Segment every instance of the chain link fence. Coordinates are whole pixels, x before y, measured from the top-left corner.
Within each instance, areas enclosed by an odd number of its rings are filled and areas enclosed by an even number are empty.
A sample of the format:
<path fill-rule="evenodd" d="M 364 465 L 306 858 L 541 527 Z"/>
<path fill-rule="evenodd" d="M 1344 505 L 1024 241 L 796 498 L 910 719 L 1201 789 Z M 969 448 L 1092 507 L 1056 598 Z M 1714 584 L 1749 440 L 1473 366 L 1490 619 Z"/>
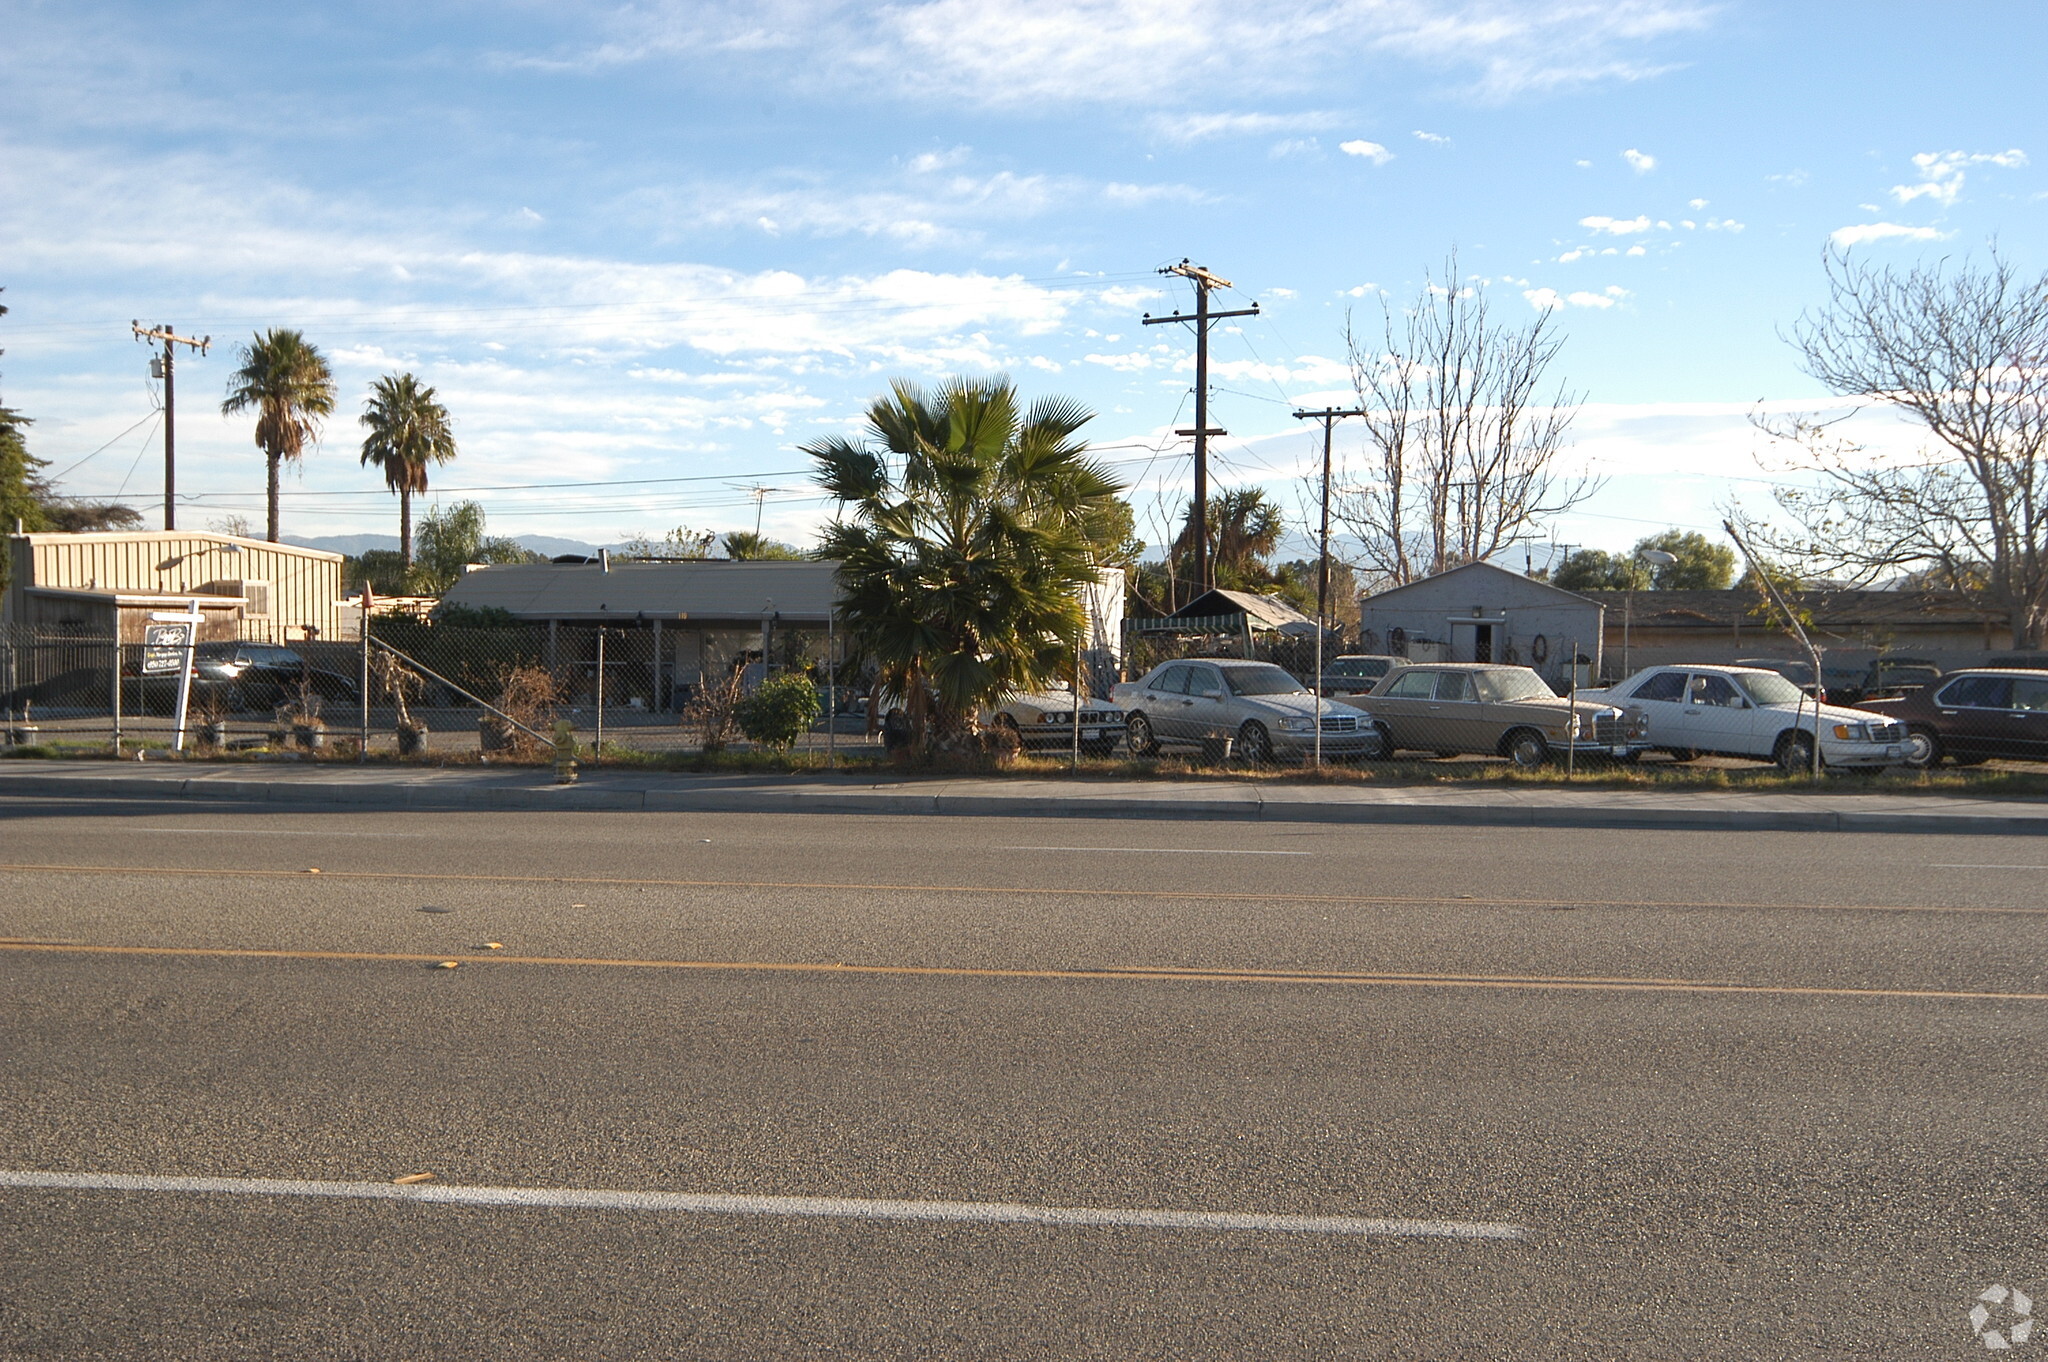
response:
<path fill-rule="evenodd" d="M 206 641 L 195 645 L 183 739 L 175 722 L 178 676 L 145 674 L 143 644 L 77 631 L 0 627 L 0 716 L 10 746 L 59 754 L 168 749 L 258 757 L 282 752 L 443 763 L 553 761 L 565 743 L 583 764 L 680 764 L 708 752 L 759 750 L 742 732 L 742 702 L 770 677 L 806 676 L 815 689 L 820 718 L 786 750 L 824 762 L 877 760 L 904 736 L 887 712 L 896 706 L 840 660 L 831 630 L 701 626 L 472 623 L 384 615 L 360 641 Z M 1099 765 L 1148 758 L 1214 766 L 1432 764 L 1440 775 L 1509 767 L 1561 777 L 1610 776 L 1621 766 L 1811 767 L 1816 736 L 1826 765 L 1872 771 L 1912 765 L 1911 733 L 1875 714 L 1847 720 L 1819 709 L 1783 678 L 1772 695 L 1757 689 L 1771 680 L 1668 668 L 1663 691 L 1579 691 L 1574 668 L 1555 686 L 1524 667 L 1345 656 L 1329 639 L 1248 628 L 1242 616 L 1209 620 L 1131 621 L 1123 633 L 1121 664 L 1091 655 L 1083 705 L 1006 703 L 991 724 L 1016 731 L 1027 754 Z M 1660 704 L 1684 730 L 1651 732 Z"/>

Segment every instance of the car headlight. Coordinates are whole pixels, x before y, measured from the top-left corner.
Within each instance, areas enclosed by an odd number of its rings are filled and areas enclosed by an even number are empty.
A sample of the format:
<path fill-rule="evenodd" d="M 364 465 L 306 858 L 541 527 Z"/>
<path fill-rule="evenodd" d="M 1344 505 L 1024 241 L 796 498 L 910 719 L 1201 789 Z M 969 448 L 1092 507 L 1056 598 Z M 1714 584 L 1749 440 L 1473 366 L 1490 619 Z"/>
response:
<path fill-rule="evenodd" d="M 1303 717 L 1291 717 L 1281 719 L 1280 727 L 1283 731 L 1294 733 L 1306 733 L 1315 731 L 1315 724 L 1311 719 Z"/>
<path fill-rule="evenodd" d="M 1847 741 L 1872 741 L 1868 723 L 1839 723 L 1833 726 L 1833 734 L 1837 739 Z"/>

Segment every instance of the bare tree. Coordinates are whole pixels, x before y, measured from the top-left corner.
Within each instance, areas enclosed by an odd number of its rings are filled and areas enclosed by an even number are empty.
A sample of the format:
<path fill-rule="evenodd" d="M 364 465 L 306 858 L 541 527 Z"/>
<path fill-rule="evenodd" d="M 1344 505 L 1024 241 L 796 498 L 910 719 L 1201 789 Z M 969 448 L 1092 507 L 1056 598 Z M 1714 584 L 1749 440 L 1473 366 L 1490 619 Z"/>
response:
<path fill-rule="evenodd" d="M 1563 342 L 1548 310 L 1520 329 L 1491 321 L 1484 287 L 1463 278 L 1452 255 L 1441 284 L 1428 279 L 1412 307 L 1398 310 L 1384 300 L 1381 344 L 1372 346 L 1347 323 L 1347 348 L 1368 441 L 1363 468 L 1347 468 L 1343 490 L 1333 492 L 1332 513 L 1356 541 L 1362 571 L 1391 587 L 1492 556 L 1511 545 L 1538 537 L 1544 520 L 1576 506 L 1599 489 L 1596 480 L 1562 475 L 1553 470 L 1581 398 L 1560 384 L 1546 401 L 1539 392 Z"/>
<path fill-rule="evenodd" d="M 1790 338 L 1808 372 L 1835 393 L 1896 408 L 1920 423 L 1933 441 L 1910 456 L 1884 456 L 1843 434 L 1839 422 L 1806 417 L 1757 421 L 1760 429 L 1798 449 L 1798 464 L 1821 475 L 1818 488 L 1784 488 L 1775 495 L 1797 529 L 1760 529 L 1757 537 L 1809 570 L 1868 580 L 1888 571 L 1917 569 L 1930 580 L 1982 581 L 1990 598 L 2009 615 L 2014 647 L 2038 647 L 2048 626 L 2048 375 L 2048 275 L 2025 281 L 1993 248 L 1988 268 L 1943 261 L 1902 271 L 1865 265 L 1834 249 L 1824 257 L 1830 296 L 1824 309 L 1803 315 Z"/>

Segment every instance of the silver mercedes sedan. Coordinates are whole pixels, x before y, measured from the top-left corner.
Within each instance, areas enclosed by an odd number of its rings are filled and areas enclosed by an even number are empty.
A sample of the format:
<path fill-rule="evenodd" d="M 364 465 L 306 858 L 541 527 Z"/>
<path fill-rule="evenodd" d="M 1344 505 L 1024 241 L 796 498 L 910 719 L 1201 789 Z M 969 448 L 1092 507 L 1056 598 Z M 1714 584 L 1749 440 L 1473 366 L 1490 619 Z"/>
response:
<path fill-rule="evenodd" d="M 1142 678 L 1114 686 L 1111 698 L 1125 711 L 1127 744 L 1134 755 L 1148 755 L 1168 746 L 1191 746 L 1211 750 L 1226 745 L 1247 762 L 1260 765 L 1278 759 L 1305 759 L 1315 750 L 1320 723 L 1322 753 L 1333 760 L 1384 756 L 1383 739 L 1367 711 L 1318 698 L 1285 670 L 1267 663 L 1226 659 L 1196 659 L 1164 662 Z"/>

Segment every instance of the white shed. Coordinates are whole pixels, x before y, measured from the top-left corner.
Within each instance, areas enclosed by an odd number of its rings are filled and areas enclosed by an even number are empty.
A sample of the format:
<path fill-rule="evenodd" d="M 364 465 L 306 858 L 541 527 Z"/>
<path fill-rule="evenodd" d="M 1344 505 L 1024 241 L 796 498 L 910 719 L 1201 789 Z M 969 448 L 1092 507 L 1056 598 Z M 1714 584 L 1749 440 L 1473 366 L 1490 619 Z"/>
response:
<path fill-rule="evenodd" d="M 1361 650 L 1409 657 L 1419 661 L 1497 662 L 1531 666 L 1554 684 L 1564 684 L 1573 655 L 1581 656 L 1580 684 L 1601 675 L 1604 606 L 1585 597 L 1481 561 L 1361 599 Z"/>

